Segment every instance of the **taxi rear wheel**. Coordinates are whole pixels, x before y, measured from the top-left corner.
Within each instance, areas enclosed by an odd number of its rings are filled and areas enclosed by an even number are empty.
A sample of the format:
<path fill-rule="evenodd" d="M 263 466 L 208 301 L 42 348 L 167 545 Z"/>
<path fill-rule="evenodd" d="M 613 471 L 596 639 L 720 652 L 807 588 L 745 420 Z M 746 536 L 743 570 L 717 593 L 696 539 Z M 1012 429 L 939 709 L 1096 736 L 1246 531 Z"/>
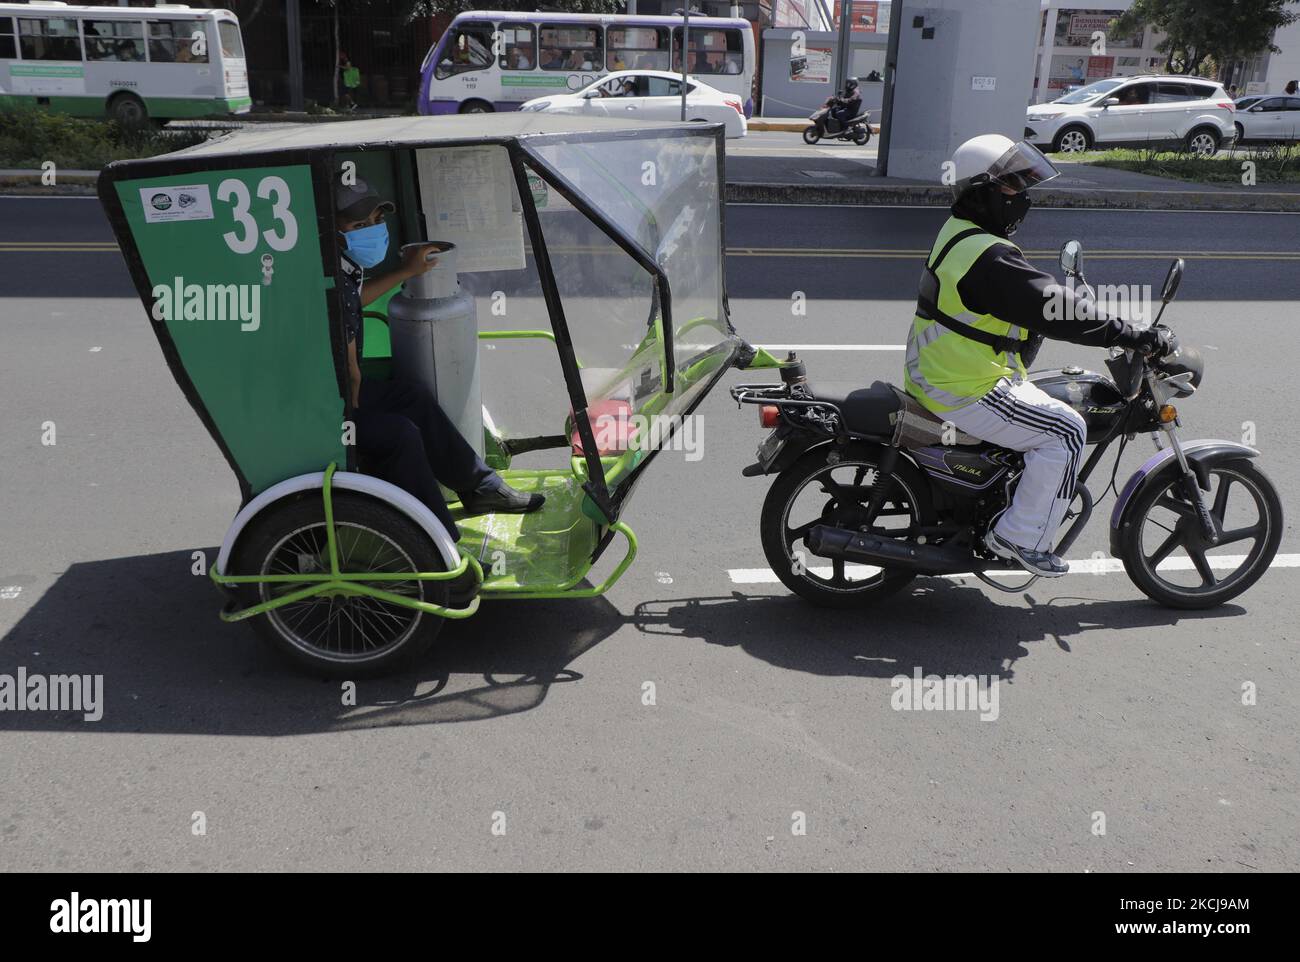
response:
<path fill-rule="evenodd" d="M 250 619 L 255 632 L 278 651 L 302 667 L 335 677 L 365 676 L 393 671 L 410 663 L 426 651 L 444 624 L 442 618 L 406 606 L 365 596 L 321 594 L 282 606 Z M 444 571 L 447 567 L 427 535 L 405 515 L 373 498 L 337 490 L 332 496 L 340 570 L 355 573 L 410 573 Z M 309 496 L 271 505 L 255 518 L 241 536 L 230 567 L 232 574 L 318 574 L 328 572 L 327 534 L 322 501 L 317 491 Z M 446 582 L 411 580 L 379 580 L 364 583 L 393 594 L 445 606 L 447 599 Z M 240 607 L 257 605 L 305 587 L 307 583 L 281 582 L 238 586 Z"/>

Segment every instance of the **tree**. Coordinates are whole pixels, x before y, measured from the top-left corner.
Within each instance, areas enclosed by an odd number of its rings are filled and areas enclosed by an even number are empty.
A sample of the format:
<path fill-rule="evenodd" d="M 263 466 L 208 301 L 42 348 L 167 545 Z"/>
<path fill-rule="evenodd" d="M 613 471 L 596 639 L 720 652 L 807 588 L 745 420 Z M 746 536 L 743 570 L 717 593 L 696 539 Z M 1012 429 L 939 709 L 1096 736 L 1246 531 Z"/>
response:
<path fill-rule="evenodd" d="M 1132 6 L 1112 22 L 1112 29 L 1121 34 L 1134 33 L 1144 27 L 1152 27 L 1163 32 L 1166 36 L 1156 48 L 1167 55 L 1166 72 L 1194 74 L 1211 63 L 1221 68 L 1236 60 L 1248 59 L 1264 51 L 1279 52 L 1271 40 L 1277 29 L 1296 20 L 1300 15 L 1283 8 L 1295 5 L 1296 0 L 1133 0 Z"/>

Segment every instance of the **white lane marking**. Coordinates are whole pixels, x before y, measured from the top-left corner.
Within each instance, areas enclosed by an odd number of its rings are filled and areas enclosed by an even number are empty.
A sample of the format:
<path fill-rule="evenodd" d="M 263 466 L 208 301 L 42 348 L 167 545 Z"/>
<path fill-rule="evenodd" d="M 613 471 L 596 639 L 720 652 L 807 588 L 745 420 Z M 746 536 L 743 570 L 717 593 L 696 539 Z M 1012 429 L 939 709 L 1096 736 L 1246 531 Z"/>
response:
<path fill-rule="evenodd" d="M 1071 574 L 1105 574 L 1122 572 L 1124 568 L 1121 560 L 1110 558 L 1097 559 L 1075 559 L 1068 562 Z M 730 580 L 736 584 L 775 584 L 781 581 L 770 568 L 727 569 Z M 1231 570 L 1240 566 L 1245 559 L 1244 555 L 1209 556 L 1210 568 Z M 880 571 L 875 566 L 846 564 L 846 574 L 851 580 L 868 578 Z M 1269 568 L 1300 568 L 1300 554 L 1277 554 Z M 1160 564 L 1157 571 L 1193 570 L 1191 558 L 1171 558 Z M 998 570 L 985 573 L 991 577 L 1019 578 L 1028 573 L 1020 571 Z M 830 578 L 832 571 L 830 567 L 811 567 L 807 569 L 819 578 Z M 966 572 L 942 576 L 951 579 L 974 577 L 973 573 Z"/>
<path fill-rule="evenodd" d="M 868 344 L 761 344 L 757 347 L 771 351 L 902 351 L 906 350 L 906 345 Z"/>

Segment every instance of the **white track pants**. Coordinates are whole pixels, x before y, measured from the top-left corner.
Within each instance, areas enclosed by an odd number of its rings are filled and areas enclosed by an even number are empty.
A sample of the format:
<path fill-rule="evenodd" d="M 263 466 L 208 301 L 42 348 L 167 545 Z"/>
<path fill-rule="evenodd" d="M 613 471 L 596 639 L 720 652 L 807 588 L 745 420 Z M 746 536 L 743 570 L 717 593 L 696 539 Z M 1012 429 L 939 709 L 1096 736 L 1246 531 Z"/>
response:
<path fill-rule="evenodd" d="M 1077 476 L 1082 465 L 1086 436 L 1086 423 L 1076 411 L 1029 382 L 1013 382 L 1004 378 L 980 400 L 945 415 L 962 431 L 996 445 L 1024 453 L 1025 468 L 1010 506 L 995 526 L 996 532 L 1007 541 L 1031 550 L 1050 551 L 1067 508 L 1073 498 Z"/>

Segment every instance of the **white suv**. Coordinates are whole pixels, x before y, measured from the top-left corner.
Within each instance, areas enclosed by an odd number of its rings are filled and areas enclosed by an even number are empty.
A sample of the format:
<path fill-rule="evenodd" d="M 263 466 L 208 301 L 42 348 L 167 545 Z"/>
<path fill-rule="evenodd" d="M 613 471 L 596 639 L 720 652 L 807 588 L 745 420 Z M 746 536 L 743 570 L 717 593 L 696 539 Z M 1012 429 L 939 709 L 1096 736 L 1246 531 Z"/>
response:
<path fill-rule="evenodd" d="M 1160 76 L 1118 77 L 1097 81 L 1047 104 L 1032 105 L 1027 109 L 1025 140 L 1049 152 L 1078 152 L 1097 147 L 1140 146 L 1162 143 L 1177 144 L 1194 153 L 1211 153 L 1235 140 L 1234 104 L 1219 83 L 1198 77 L 1164 75 Z"/>

